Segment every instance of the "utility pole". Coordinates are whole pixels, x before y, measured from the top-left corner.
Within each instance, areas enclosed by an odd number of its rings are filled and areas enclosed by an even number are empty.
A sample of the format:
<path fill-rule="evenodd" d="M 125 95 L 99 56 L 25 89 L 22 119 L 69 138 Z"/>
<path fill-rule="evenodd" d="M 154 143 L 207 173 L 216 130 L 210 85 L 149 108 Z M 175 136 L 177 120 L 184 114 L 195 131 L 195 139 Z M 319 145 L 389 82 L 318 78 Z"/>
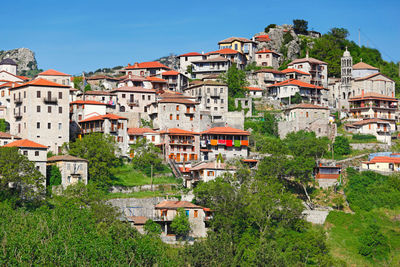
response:
<path fill-rule="evenodd" d="M 151 165 L 151 191 L 155 191 L 153 189 L 153 165 Z"/>
<path fill-rule="evenodd" d="M 361 43 L 360 34 L 360 29 L 358 29 L 358 43 L 359 47 L 361 47 Z"/>

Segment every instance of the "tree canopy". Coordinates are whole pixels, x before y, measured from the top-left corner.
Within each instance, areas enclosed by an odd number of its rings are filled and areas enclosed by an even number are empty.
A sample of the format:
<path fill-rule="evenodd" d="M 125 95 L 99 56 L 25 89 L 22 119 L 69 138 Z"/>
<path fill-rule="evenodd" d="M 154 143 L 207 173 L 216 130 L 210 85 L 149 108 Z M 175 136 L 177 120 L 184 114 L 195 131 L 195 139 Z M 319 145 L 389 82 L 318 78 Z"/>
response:
<path fill-rule="evenodd" d="M 296 34 L 307 34 L 308 26 L 308 21 L 301 19 L 294 19 L 293 22 L 293 28 Z"/>
<path fill-rule="evenodd" d="M 137 140 L 134 144 L 131 145 L 131 151 L 133 154 L 132 163 L 135 168 L 142 171 L 147 175 L 150 176 L 151 172 L 151 165 L 154 171 L 159 171 L 163 170 L 163 165 L 160 156 L 161 150 L 152 143 L 148 142 L 146 138 L 142 138 Z"/>

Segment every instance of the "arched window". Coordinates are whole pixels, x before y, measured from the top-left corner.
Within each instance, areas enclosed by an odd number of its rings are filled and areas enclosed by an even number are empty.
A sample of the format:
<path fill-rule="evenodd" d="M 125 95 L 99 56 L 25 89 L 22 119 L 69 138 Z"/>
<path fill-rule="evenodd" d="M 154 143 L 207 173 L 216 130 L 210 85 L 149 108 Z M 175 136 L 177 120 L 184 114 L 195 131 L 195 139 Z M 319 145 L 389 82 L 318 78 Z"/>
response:
<path fill-rule="evenodd" d="M 125 106 L 120 106 L 120 112 L 125 112 Z"/>

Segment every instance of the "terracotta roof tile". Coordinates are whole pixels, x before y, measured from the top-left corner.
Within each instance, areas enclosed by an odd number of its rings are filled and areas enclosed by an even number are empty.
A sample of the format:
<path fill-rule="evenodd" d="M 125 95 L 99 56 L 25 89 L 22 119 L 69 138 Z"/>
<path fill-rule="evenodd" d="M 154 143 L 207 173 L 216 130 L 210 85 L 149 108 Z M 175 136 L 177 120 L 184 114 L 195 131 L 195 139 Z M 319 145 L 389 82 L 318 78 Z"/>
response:
<path fill-rule="evenodd" d="M 305 75 L 312 75 L 309 73 L 305 72 L 295 69 L 291 68 L 287 68 L 287 69 L 281 71 L 284 73 L 290 73 L 294 72 Z"/>
<path fill-rule="evenodd" d="M 182 54 L 177 57 L 190 56 L 201 56 L 203 55 L 197 52 L 190 52 L 188 53 Z"/>
<path fill-rule="evenodd" d="M 256 87 L 244 87 L 250 91 L 265 91 L 263 89 Z"/>
<path fill-rule="evenodd" d="M 339 178 L 340 176 L 340 174 L 324 174 L 318 173 L 315 178 L 318 179 L 335 179 L 335 180 Z"/>
<path fill-rule="evenodd" d="M 280 54 L 274 51 L 270 50 L 269 50 L 265 48 L 261 50 L 256 52 L 256 54 L 257 54 L 272 53 L 278 55 Z"/>
<path fill-rule="evenodd" d="M 400 162 L 400 157 L 396 157 L 382 156 L 377 156 L 368 161 L 363 163 L 372 163 L 370 164 L 379 163 L 395 163 L 399 164 Z"/>
<path fill-rule="evenodd" d="M 301 87 L 308 88 L 324 89 L 326 88 L 322 88 L 324 87 L 314 85 L 301 81 L 294 79 L 290 79 L 288 80 L 287 80 L 280 82 L 267 86 L 268 87 L 273 87 L 282 86 L 293 85 Z"/>
<path fill-rule="evenodd" d="M 169 68 L 163 64 L 157 61 L 151 61 L 153 62 L 149 62 L 135 63 L 134 65 L 128 66 L 125 68 L 126 70 L 133 69 L 141 69 L 156 68 L 171 69 Z"/>
<path fill-rule="evenodd" d="M 2 147 L 16 147 L 33 148 L 40 148 L 47 149 L 48 147 L 37 143 L 29 140 L 27 139 L 21 139 L 23 140 L 18 140 L 7 144 Z"/>
<path fill-rule="evenodd" d="M 11 82 L 7 82 L 5 83 L 0 85 L 0 88 L 8 87 L 12 88 L 18 86 L 22 84 L 21 82 L 13 82 L 9 81 Z"/>
<path fill-rule="evenodd" d="M 360 95 L 353 97 L 349 98 L 349 101 L 356 101 L 370 99 L 383 99 L 393 101 L 399 101 L 394 97 L 392 97 L 376 93 L 372 92 L 367 92 L 369 93 L 365 93 L 364 96 Z"/>
<path fill-rule="evenodd" d="M 105 105 L 107 104 L 98 101 L 88 100 L 77 100 L 69 103 L 71 104 L 69 105 L 73 104 L 71 105 L 76 104 L 81 104 L 96 105 Z"/>
<path fill-rule="evenodd" d="M 353 69 L 362 69 L 375 70 L 379 70 L 379 69 L 368 64 L 364 62 L 360 62 L 358 63 L 353 65 Z"/>
<path fill-rule="evenodd" d="M 155 93 L 157 92 L 153 89 L 149 89 L 142 87 L 132 87 L 125 86 L 117 88 L 116 88 L 111 91 L 112 92 L 133 92 L 150 93 Z"/>
<path fill-rule="evenodd" d="M 230 61 L 226 58 L 221 56 L 217 56 L 217 57 L 205 59 L 204 60 L 200 60 L 192 61 L 192 63 L 198 63 L 215 62 L 226 62 Z"/>
<path fill-rule="evenodd" d="M 143 135 L 145 133 L 157 133 L 157 132 L 149 128 L 128 128 L 128 135 Z"/>
<path fill-rule="evenodd" d="M 255 73 L 269 73 L 280 74 L 284 74 L 283 72 L 278 70 L 266 68 L 261 68 L 263 69 L 257 70 L 256 69 Z"/>
<path fill-rule="evenodd" d="M 177 128 L 169 128 L 168 130 L 164 131 L 166 134 L 175 135 L 198 135 L 199 133 L 192 131 L 185 130 Z"/>
<path fill-rule="evenodd" d="M 202 209 L 202 207 L 194 204 L 190 202 L 186 201 L 170 201 L 166 200 L 161 202 L 154 207 L 157 209 L 169 209 L 188 208 L 193 208 Z"/>
<path fill-rule="evenodd" d="M 66 74 L 52 69 L 48 69 L 50 70 L 47 70 L 38 74 L 38 75 L 47 76 L 70 76 L 72 75 Z"/>
<path fill-rule="evenodd" d="M 20 137 L 13 135 L 10 134 L 5 132 L 0 132 L 0 139 L 10 139 L 12 138 L 17 139 L 21 139 Z"/>
<path fill-rule="evenodd" d="M 117 120 L 122 119 L 127 120 L 127 118 L 113 114 L 108 114 L 104 115 L 99 115 L 88 118 L 79 122 L 79 123 L 93 121 L 103 120 L 107 119 L 112 120 Z"/>
<path fill-rule="evenodd" d="M 251 134 L 247 131 L 242 130 L 230 127 L 215 127 L 208 130 L 201 132 L 201 134 L 213 134 L 230 135 L 249 135 Z"/>
<path fill-rule="evenodd" d="M 260 36 L 255 36 L 255 39 L 257 39 L 257 41 L 269 41 L 271 40 L 269 36 L 270 35 L 258 35 Z"/>
<path fill-rule="evenodd" d="M 162 73 L 162 76 L 176 76 L 180 74 L 179 72 L 171 70 L 172 71 L 167 71 Z"/>
<path fill-rule="evenodd" d="M 286 108 L 286 110 L 299 109 L 321 109 L 328 110 L 328 107 L 325 107 L 312 104 L 306 103 L 302 103 L 300 104 L 294 105 L 288 108 Z"/>
<path fill-rule="evenodd" d="M 207 53 L 207 55 L 216 54 L 236 54 L 241 53 L 237 51 L 230 48 L 224 48 L 219 50 L 218 50 Z"/>
<path fill-rule="evenodd" d="M 198 103 L 189 99 L 185 98 L 179 98 L 167 97 L 169 98 L 164 98 L 158 101 L 160 103 L 174 103 L 187 104 L 194 105 Z"/>
<path fill-rule="evenodd" d="M 102 91 L 87 91 L 86 90 L 85 95 L 116 95 L 111 93 L 110 92 Z"/>
<path fill-rule="evenodd" d="M 164 83 L 168 82 L 164 79 L 152 76 L 150 76 L 146 78 L 147 81 L 154 82 L 160 82 Z"/>
<path fill-rule="evenodd" d="M 22 84 L 13 88 L 10 88 L 10 90 L 22 87 L 31 86 L 36 86 L 53 87 L 60 87 L 67 88 L 71 87 L 67 85 L 62 85 L 42 78 L 38 78 L 33 80 Z"/>
<path fill-rule="evenodd" d="M 360 126 L 369 124 L 373 123 L 390 124 L 388 121 L 383 120 L 375 118 L 373 119 L 366 119 L 352 123 L 353 126 Z"/>
<path fill-rule="evenodd" d="M 88 160 L 84 159 L 70 155 L 57 155 L 52 157 L 51 157 L 46 160 L 49 162 L 66 161 L 86 161 Z"/>
<path fill-rule="evenodd" d="M 229 166 L 225 163 L 222 163 L 216 164 L 216 162 L 204 162 L 197 165 L 193 167 L 189 169 L 191 170 L 189 171 L 195 171 L 207 169 L 213 169 L 224 170 L 228 168 L 229 169 L 237 169 L 233 166 Z"/>

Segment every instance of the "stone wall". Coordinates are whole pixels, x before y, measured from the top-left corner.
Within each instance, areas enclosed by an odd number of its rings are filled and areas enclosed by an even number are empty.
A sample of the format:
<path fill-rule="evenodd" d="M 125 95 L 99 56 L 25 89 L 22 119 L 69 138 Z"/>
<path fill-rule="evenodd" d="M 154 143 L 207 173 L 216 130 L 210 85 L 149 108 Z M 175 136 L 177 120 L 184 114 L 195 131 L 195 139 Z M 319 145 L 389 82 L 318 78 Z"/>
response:
<path fill-rule="evenodd" d="M 352 143 L 350 144 L 352 149 L 357 150 L 373 149 L 377 150 L 386 151 L 390 149 L 390 147 L 388 144 L 374 143 Z"/>

